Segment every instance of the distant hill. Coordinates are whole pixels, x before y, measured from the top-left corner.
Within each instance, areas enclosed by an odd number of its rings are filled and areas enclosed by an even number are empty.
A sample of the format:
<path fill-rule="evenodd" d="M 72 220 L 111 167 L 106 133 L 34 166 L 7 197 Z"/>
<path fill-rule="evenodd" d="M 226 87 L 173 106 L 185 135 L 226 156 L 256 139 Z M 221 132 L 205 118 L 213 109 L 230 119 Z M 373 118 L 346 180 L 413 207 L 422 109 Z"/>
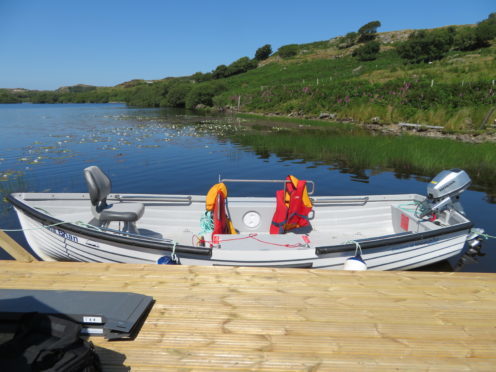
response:
<path fill-rule="evenodd" d="M 81 84 L 76 84 L 78 85 L 70 86 L 65 86 L 59 88 L 55 91 L 62 94 L 67 93 L 80 93 L 84 92 L 93 91 L 97 89 L 97 87 L 96 86 Z"/>

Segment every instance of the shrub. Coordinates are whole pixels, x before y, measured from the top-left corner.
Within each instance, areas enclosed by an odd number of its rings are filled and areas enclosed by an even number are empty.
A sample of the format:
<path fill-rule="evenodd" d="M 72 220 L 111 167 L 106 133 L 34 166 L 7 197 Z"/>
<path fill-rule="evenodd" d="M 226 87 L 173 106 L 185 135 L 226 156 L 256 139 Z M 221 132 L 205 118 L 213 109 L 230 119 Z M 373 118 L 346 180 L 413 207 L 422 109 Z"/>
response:
<path fill-rule="evenodd" d="M 181 83 L 174 85 L 170 88 L 164 101 L 161 101 L 160 104 L 172 107 L 185 107 L 186 97 L 193 85 L 186 83 Z"/>
<path fill-rule="evenodd" d="M 216 79 L 224 78 L 226 75 L 227 66 L 222 64 L 222 65 L 217 66 L 217 68 L 213 71 L 212 72 L 212 76 L 215 80 Z"/>
<path fill-rule="evenodd" d="M 127 90 L 125 101 L 128 105 L 134 106 L 151 107 L 159 107 L 164 96 L 166 96 L 168 91 L 168 86 L 162 82 L 158 82 L 147 85 L 140 85 Z M 98 94 L 92 93 L 91 95 L 79 94 L 77 99 L 82 100 L 85 102 L 102 102 L 98 100 L 106 97 L 98 98 Z M 107 100 L 109 100 L 108 93 L 107 95 Z"/>
<path fill-rule="evenodd" d="M 468 51 L 476 49 L 479 47 L 479 43 L 475 28 L 465 28 L 458 31 L 455 37 L 454 41 L 454 45 L 455 49 L 463 51 Z"/>
<path fill-rule="evenodd" d="M 479 37 L 488 41 L 492 39 L 496 38 L 496 13 L 491 13 L 486 20 L 481 21 L 477 26 L 476 28 L 478 36 Z"/>
<path fill-rule="evenodd" d="M 194 86 L 188 93 L 185 100 L 185 104 L 186 108 L 195 108 L 198 104 L 202 104 L 208 106 L 213 106 L 213 97 L 221 93 L 227 89 L 226 84 L 219 82 L 212 82 Z"/>
<path fill-rule="evenodd" d="M 467 27 L 459 30 L 456 34 L 454 41 L 454 46 L 456 50 L 468 51 L 490 46 L 489 41 L 496 37 L 496 13 L 491 13 L 487 19 L 482 21 L 474 28 Z"/>
<path fill-rule="evenodd" d="M 250 58 L 246 57 L 242 57 L 234 62 L 228 66 L 227 67 L 224 72 L 224 77 L 227 77 L 246 72 L 257 67 L 258 63 L 256 60 L 251 60 Z"/>
<path fill-rule="evenodd" d="M 410 35 L 409 39 L 397 47 L 398 54 L 409 62 L 413 63 L 428 62 L 440 59 L 444 57 L 454 44 L 455 36 L 456 32 L 454 28 L 450 27 L 449 28 L 436 30 L 428 32 L 424 30 L 417 31 Z"/>
<path fill-rule="evenodd" d="M 261 61 L 266 59 L 272 54 L 272 50 L 271 45 L 267 44 L 257 49 L 255 55 L 255 60 Z"/>
<path fill-rule="evenodd" d="M 278 55 L 282 58 L 288 58 L 294 56 L 298 54 L 299 49 L 297 44 L 288 44 L 290 45 L 281 46 L 278 50 Z"/>
<path fill-rule="evenodd" d="M 196 72 L 196 73 L 191 76 L 191 77 L 194 81 L 198 83 L 201 82 L 212 80 L 212 73 L 208 73 Z"/>
<path fill-rule="evenodd" d="M 380 43 L 376 41 L 370 41 L 353 51 L 352 55 L 361 61 L 368 61 L 375 60 L 380 50 Z"/>

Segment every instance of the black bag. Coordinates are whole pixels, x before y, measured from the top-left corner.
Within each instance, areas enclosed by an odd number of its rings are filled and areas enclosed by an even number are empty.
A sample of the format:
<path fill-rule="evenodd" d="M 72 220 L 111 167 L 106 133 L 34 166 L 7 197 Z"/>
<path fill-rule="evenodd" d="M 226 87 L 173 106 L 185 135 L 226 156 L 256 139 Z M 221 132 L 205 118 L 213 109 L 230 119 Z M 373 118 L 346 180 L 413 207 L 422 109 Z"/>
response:
<path fill-rule="evenodd" d="M 22 316 L 14 336 L 11 340 L 0 346 L 0 370 L 4 372 L 44 371 L 49 372 L 101 372 L 99 359 L 92 343 L 80 338 L 81 325 L 72 321 L 57 316 L 29 313 Z"/>

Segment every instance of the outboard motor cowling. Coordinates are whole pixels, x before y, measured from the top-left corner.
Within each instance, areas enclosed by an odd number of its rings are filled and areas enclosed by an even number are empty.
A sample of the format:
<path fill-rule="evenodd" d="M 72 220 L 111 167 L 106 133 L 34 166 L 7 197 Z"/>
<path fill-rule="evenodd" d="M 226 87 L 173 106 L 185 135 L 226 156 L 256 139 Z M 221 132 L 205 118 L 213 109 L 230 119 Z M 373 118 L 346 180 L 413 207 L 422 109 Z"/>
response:
<path fill-rule="evenodd" d="M 471 180 L 467 173 L 464 170 L 456 169 L 442 171 L 431 180 L 427 187 L 427 198 L 423 204 L 423 211 L 419 217 L 422 218 L 433 213 L 437 213 L 449 208 L 454 209 L 464 215 L 464 211 L 459 201 L 460 194 L 470 186 Z"/>
<path fill-rule="evenodd" d="M 456 169 L 442 171 L 431 180 L 427 187 L 427 194 L 429 199 L 438 200 L 448 197 L 459 195 L 469 187 L 471 183 L 471 179 L 464 170 Z"/>

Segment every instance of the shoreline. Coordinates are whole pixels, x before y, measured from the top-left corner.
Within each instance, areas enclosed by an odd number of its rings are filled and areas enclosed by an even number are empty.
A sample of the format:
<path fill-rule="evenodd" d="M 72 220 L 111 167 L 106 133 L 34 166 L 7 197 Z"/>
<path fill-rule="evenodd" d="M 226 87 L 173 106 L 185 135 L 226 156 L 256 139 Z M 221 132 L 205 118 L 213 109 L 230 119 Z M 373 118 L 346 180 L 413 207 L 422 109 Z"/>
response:
<path fill-rule="evenodd" d="M 424 137 L 444 139 L 450 139 L 456 141 L 468 143 L 496 143 L 496 129 L 491 129 L 483 131 L 473 131 L 448 133 L 442 129 L 432 127 L 426 124 L 415 124 L 411 127 L 404 126 L 400 126 L 401 123 L 394 124 L 362 123 L 358 123 L 351 120 L 333 120 L 328 118 L 314 117 L 297 117 L 291 116 L 289 117 L 272 113 L 265 114 L 249 112 L 237 112 L 231 111 L 238 117 L 245 119 L 256 119 L 291 124 L 297 124 L 312 127 L 319 128 L 330 126 L 334 124 L 340 125 L 345 124 L 356 127 L 358 129 L 363 129 L 375 135 L 383 135 L 398 136 L 406 134 Z"/>

